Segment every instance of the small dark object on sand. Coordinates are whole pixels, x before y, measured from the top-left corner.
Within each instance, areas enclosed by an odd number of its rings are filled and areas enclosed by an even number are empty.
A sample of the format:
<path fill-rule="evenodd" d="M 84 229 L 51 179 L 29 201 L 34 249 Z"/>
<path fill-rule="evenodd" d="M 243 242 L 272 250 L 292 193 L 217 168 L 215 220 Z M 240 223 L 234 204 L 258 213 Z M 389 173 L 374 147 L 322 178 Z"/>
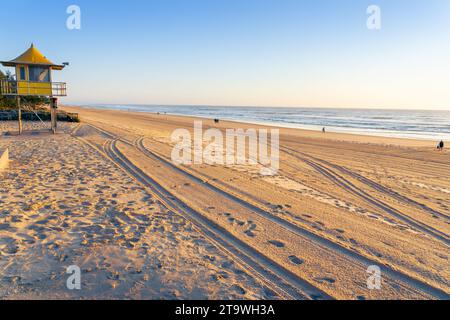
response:
<path fill-rule="evenodd" d="M 322 132 L 325 133 L 326 132 L 326 128 L 324 127 L 323 126 Z"/>
<path fill-rule="evenodd" d="M 441 151 L 444 149 L 444 143 L 442 140 L 438 143 L 437 148 L 440 152 Z"/>
<path fill-rule="evenodd" d="M 220 120 L 218 119 L 214 119 L 214 121 L 216 124 L 220 122 Z"/>

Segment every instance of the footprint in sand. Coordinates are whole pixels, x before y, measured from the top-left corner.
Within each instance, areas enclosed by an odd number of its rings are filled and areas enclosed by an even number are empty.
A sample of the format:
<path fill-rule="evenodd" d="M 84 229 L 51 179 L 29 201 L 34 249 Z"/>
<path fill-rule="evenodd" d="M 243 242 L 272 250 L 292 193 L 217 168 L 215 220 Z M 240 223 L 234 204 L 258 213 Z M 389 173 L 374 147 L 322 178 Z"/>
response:
<path fill-rule="evenodd" d="M 320 283 L 333 284 L 337 281 L 336 280 L 332 278 L 328 277 L 321 277 L 319 278 L 314 278 L 314 280 Z"/>
<path fill-rule="evenodd" d="M 440 258 L 440 259 L 447 260 L 448 260 L 448 257 L 445 255 L 438 253 L 436 253 L 436 256 Z"/>
<path fill-rule="evenodd" d="M 216 257 L 211 255 L 204 255 L 203 258 L 211 262 L 214 262 L 216 259 Z"/>
<path fill-rule="evenodd" d="M 241 286 L 234 284 L 230 289 L 236 293 L 240 295 L 244 295 L 246 292 Z"/>
<path fill-rule="evenodd" d="M 10 224 L 8 223 L 2 223 L 4 224 L 0 224 L 0 230 L 5 230 L 9 228 L 10 226 Z"/>
<path fill-rule="evenodd" d="M 273 245 L 278 248 L 281 248 L 285 246 L 286 245 L 282 242 L 274 240 L 270 240 L 267 242 Z"/>
<path fill-rule="evenodd" d="M 229 217 L 227 220 L 229 224 L 233 225 L 236 224 L 241 227 L 245 225 L 245 222 L 243 221 L 238 220 L 232 217 Z"/>
<path fill-rule="evenodd" d="M 236 220 L 234 221 L 240 226 L 244 226 L 245 224 L 245 222 L 244 221 Z"/>
<path fill-rule="evenodd" d="M 303 217 L 301 217 L 297 215 L 293 215 L 293 217 L 295 220 L 303 222 L 307 222 L 307 220 L 302 218 Z"/>
<path fill-rule="evenodd" d="M 319 231 L 323 231 L 325 230 L 322 224 L 317 223 L 313 223 L 312 225 L 312 229 L 313 228 Z"/>
<path fill-rule="evenodd" d="M 250 230 L 247 230 L 243 232 L 247 235 L 247 236 L 252 238 L 256 236 L 257 235 Z"/>
<path fill-rule="evenodd" d="M 219 279 L 229 279 L 230 277 L 230 275 L 226 272 L 224 271 L 220 271 L 222 272 L 218 272 L 217 277 Z"/>
<path fill-rule="evenodd" d="M 245 234 L 250 237 L 255 237 L 256 235 L 259 231 L 256 224 L 253 221 L 249 220 L 246 224 L 248 225 L 248 229 L 244 231 Z"/>
<path fill-rule="evenodd" d="M 296 265 L 299 265 L 304 263 L 304 260 L 301 259 L 294 255 L 293 255 L 289 256 L 289 258 L 290 262 Z"/>
<path fill-rule="evenodd" d="M 19 249 L 19 247 L 14 243 L 7 245 L 3 250 L 4 253 L 9 255 L 13 255 L 17 253 Z"/>
<path fill-rule="evenodd" d="M 237 219 L 233 217 L 231 213 L 224 213 L 219 215 L 225 215 L 223 216 L 227 217 L 227 222 L 231 225 L 235 225 L 235 224 L 241 227 L 245 226 L 246 224 L 246 222 L 242 221 Z M 256 225 L 250 225 L 250 228 L 243 233 L 245 233 L 249 236 L 253 237 L 254 235 L 253 229 L 254 230 L 256 229 Z M 251 222 L 247 222 L 249 224 L 253 223 L 250 221 Z"/>

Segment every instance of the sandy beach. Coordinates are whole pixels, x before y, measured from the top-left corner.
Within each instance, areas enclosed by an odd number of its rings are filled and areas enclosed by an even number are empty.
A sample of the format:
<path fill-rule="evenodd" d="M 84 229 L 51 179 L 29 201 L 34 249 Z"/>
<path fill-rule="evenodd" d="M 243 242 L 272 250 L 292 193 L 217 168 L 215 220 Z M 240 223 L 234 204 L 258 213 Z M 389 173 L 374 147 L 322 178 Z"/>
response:
<path fill-rule="evenodd" d="M 0 148 L 9 147 L 11 161 L 9 169 L 0 173 L 0 299 L 27 298 L 174 299 L 448 299 L 450 295 L 449 235 L 450 231 L 450 151 L 436 152 L 434 142 L 426 141 L 316 132 L 296 129 L 280 129 L 280 170 L 276 176 L 262 176 L 255 165 L 175 165 L 171 160 L 173 131 L 182 127 L 191 131 L 197 118 L 121 111 L 97 110 L 65 106 L 63 110 L 80 114 L 81 124 L 61 124 L 56 135 L 41 131 L 20 136 L 1 136 Z M 82 290 L 71 291 L 66 288 L 66 267 L 77 264 L 82 270 Z M 258 125 L 203 119 L 204 128 L 265 128 Z M 371 265 L 381 268 L 382 287 L 374 290 L 367 287 L 368 270 Z M 16 129 L 16 122 L 0 122 L 0 134 Z M 42 129 L 43 124 L 25 123 L 27 129 Z"/>

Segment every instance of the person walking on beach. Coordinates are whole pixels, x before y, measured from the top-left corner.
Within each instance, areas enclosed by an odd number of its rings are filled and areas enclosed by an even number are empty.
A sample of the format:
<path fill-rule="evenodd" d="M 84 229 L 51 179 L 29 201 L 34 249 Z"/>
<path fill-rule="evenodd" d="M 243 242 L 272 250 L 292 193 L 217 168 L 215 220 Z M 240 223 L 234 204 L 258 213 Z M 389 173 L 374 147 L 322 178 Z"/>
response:
<path fill-rule="evenodd" d="M 324 127 L 323 126 L 322 132 L 325 133 L 326 132 L 326 128 Z"/>
<path fill-rule="evenodd" d="M 444 149 L 444 142 L 441 140 L 438 144 L 437 148 L 440 152 L 441 151 Z"/>

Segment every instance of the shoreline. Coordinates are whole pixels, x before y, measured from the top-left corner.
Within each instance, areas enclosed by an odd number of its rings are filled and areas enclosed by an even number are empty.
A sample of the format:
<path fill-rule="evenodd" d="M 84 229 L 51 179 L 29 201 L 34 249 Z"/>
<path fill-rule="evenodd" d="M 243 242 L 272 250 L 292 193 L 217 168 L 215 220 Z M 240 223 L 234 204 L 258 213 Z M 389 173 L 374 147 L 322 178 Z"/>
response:
<path fill-rule="evenodd" d="M 383 129 L 355 128 L 345 126 L 291 123 L 287 122 L 263 121 L 254 120 L 236 119 L 224 117 L 218 117 L 223 121 L 227 121 L 235 123 L 241 123 L 272 127 L 303 130 L 317 132 L 321 132 L 322 128 L 326 128 L 327 133 L 344 134 L 372 137 L 401 139 L 425 141 L 432 141 L 436 142 L 442 140 L 450 140 L 450 133 L 443 133 L 423 131 L 407 131 Z M 136 105 L 130 105 L 130 109 L 126 110 L 125 105 L 122 109 L 120 105 L 116 106 L 102 106 L 80 105 L 74 105 L 69 107 L 96 110 L 121 111 L 126 112 L 132 112 L 148 114 L 159 114 L 158 111 L 142 110 L 135 109 L 146 106 Z M 162 115 L 178 116 L 205 119 L 213 119 L 202 115 L 192 115 L 180 113 L 166 112 L 159 112 Z M 367 111 L 385 111 L 382 109 L 367 109 Z M 332 108 L 319 108 L 319 110 L 337 110 Z M 300 108 L 306 110 L 315 110 L 315 108 Z M 408 110 L 389 110 L 388 111 L 410 111 Z M 342 109 L 343 111 L 348 110 L 358 110 L 360 109 Z M 436 110 L 436 112 L 442 112 L 446 110 Z M 424 110 L 409 110 L 412 112 Z M 242 107 L 245 108 L 257 108 L 255 107 Z M 225 107 L 216 107 L 220 109 Z M 281 109 L 287 109 L 282 106 Z M 175 106 L 167 106 L 170 107 L 177 107 Z"/>
<path fill-rule="evenodd" d="M 224 120 L 220 119 L 220 128 L 228 123 L 233 129 L 237 125 L 245 129 L 256 126 L 258 128 L 276 128 L 280 129 L 280 134 L 293 135 L 299 135 L 311 138 L 316 138 L 339 141 L 345 142 L 364 143 L 377 144 L 385 146 L 390 145 L 404 147 L 421 147 L 435 149 L 436 140 L 401 137 L 394 137 L 379 135 L 374 135 L 359 133 L 338 132 L 328 131 L 324 134 L 319 130 L 306 129 L 302 128 L 283 126 L 275 124 L 260 123 L 235 120 Z M 143 111 L 132 111 L 103 108 L 95 108 L 88 106 L 81 106 L 61 105 L 61 108 L 74 112 L 80 112 L 84 111 L 91 112 L 97 112 L 102 111 L 116 113 L 123 113 L 128 115 L 132 114 L 148 116 L 151 118 L 155 117 L 164 117 L 176 119 L 178 118 L 195 121 L 210 121 L 214 119 L 198 116 L 171 114 L 164 114 L 155 112 Z"/>

